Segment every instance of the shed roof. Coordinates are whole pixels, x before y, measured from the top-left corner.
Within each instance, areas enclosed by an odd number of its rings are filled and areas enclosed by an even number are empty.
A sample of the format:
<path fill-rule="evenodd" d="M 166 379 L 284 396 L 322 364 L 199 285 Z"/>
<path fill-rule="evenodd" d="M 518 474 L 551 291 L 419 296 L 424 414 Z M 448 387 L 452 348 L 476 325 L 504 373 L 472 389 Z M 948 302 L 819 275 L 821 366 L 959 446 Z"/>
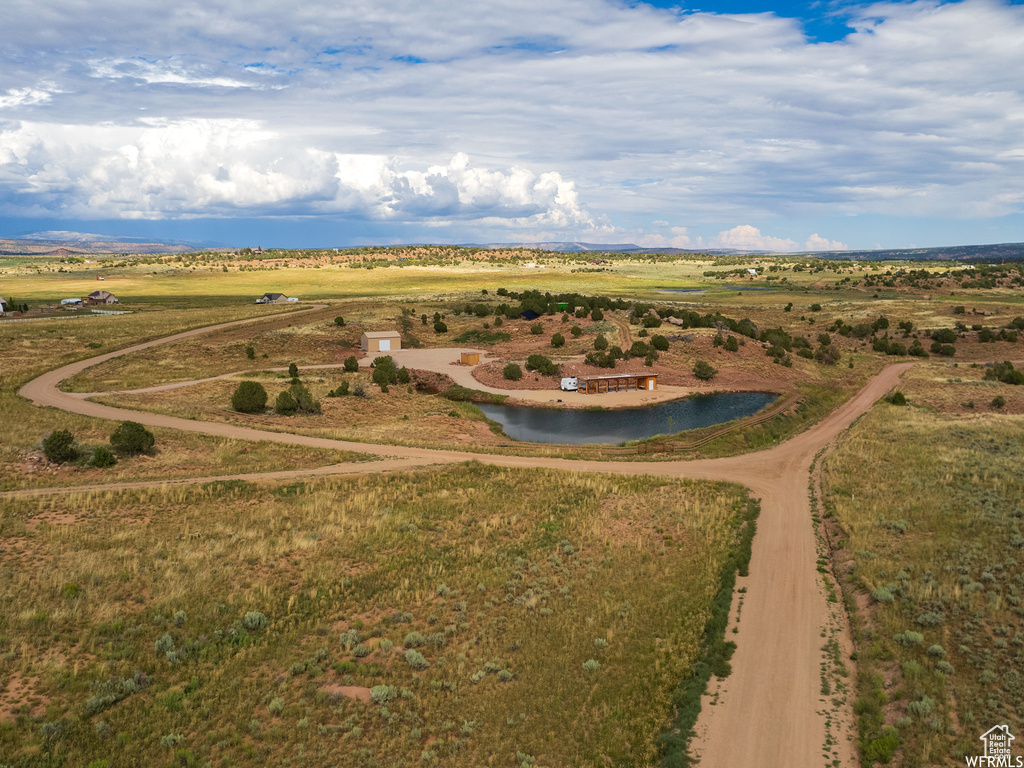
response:
<path fill-rule="evenodd" d="M 88 298 L 96 300 L 104 300 L 109 297 L 113 295 L 108 291 L 102 290 L 98 290 L 89 294 Z"/>
<path fill-rule="evenodd" d="M 393 338 L 400 338 L 401 334 L 396 331 L 377 331 L 379 332 L 368 331 L 363 334 L 366 338 L 370 339 Z"/>
<path fill-rule="evenodd" d="M 581 376 L 577 378 L 581 381 L 609 380 L 622 379 L 645 378 L 658 378 L 658 373 L 621 373 L 623 374 L 607 375 Z"/>

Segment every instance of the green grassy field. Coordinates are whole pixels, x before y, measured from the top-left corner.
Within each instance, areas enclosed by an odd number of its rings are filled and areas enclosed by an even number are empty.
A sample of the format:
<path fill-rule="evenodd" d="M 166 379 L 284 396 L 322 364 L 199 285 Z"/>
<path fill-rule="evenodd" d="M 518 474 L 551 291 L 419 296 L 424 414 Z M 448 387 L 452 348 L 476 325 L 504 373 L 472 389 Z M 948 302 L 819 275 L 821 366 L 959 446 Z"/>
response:
<path fill-rule="evenodd" d="M 537 470 L 507 471 L 472 465 L 419 474 L 266 487 L 235 484 L 126 493 L 99 493 L 8 504 L 0 517 L 6 575 L 0 582 L 0 678 L 4 685 L 0 749 L 6 764 L 80 766 L 104 759 L 111 765 L 552 765 L 650 765 L 658 758 L 657 738 L 670 724 L 675 689 L 692 673 L 723 565 L 740 544 L 737 516 L 745 504 L 741 489 L 730 485 L 615 478 Z M 345 695 L 372 695 L 368 704 Z"/>

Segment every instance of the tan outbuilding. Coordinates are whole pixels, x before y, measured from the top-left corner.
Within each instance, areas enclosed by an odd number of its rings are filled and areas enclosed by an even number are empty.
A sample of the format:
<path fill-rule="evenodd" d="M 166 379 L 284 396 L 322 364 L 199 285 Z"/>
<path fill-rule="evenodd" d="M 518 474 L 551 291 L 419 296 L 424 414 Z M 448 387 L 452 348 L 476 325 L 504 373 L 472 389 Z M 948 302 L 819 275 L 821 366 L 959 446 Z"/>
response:
<path fill-rule="evenodd" d="M 657 374 L 621 374 L 615 375 L 583 377 L 578 379 L 578 392 L 585 394 L 597 394 L 624 391 L 652 391 L 657 389 Z"/>
<path fill-rule="evenodd" d="M 466 365 L 478 365 L 480 362 L 480 353 L 461 352 L 461 364 Z"/>
<path fill-rule="evenodd" d="M 401 335 L 395 331 L 385 331 L 381 332 L 363 332 L 361 339 L 361 346 L 362 350 L 369 353 L 394 351 L 401 350 Z"/>

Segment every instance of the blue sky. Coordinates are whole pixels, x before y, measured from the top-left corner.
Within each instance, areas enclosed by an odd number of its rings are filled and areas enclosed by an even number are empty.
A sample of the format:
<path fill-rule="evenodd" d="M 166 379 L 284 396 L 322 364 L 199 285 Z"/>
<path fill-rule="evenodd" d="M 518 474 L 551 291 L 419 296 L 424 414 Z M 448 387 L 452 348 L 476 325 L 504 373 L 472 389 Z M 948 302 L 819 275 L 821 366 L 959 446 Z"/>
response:
<path fill-rule="evenodd" d="M 56 229 L 268 246 L 335 246 L 413 242 L 629 242 L 650 246 L 817 250 L 1024 241 L 1024 6 L 993 1 L 877 3 L 729 1 L 691 5 L 593 0 L 456 1 L 436 6 L 411 0 L 156 2 L 133 0 L 6 0 L 0 40 L 0 237 Z"/>

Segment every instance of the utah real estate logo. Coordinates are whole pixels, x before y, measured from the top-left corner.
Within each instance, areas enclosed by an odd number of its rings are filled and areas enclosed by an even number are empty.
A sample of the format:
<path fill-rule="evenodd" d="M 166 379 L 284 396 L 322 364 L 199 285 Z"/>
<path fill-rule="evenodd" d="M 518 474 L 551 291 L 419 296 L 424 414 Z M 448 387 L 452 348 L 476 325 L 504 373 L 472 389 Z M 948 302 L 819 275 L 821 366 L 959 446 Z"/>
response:
<path fill-rule="evenodd" d="M 966 757 L 967 766 L 977 766 L 981 768 L 1024 768 L 1024 756 L 1011 756 L 1011 744 L 1015 738 L 1012 734 L 1008 725 L 1000 724 L 990 729 L 980 737 L 984 744 L 984 754 L 980 756 Z"/>

